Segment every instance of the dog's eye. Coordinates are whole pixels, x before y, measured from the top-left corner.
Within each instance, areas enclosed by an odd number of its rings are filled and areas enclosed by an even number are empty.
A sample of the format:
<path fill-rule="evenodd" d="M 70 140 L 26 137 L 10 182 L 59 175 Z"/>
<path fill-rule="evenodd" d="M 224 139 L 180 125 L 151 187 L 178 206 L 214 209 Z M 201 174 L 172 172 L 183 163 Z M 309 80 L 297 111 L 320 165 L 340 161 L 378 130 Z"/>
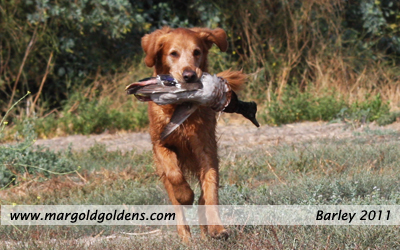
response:
<path fill-rule="evenodd" d="M 197 49 L 195 51 L 194 49 L 193 55 L 195 56 L 199 56 L 201 53 L 201 51 Z"/>
<path fill-rule="evenodd" d="M 174 57 L 178 57 L 178 52 L 174 51 L 169 54 Z"/>

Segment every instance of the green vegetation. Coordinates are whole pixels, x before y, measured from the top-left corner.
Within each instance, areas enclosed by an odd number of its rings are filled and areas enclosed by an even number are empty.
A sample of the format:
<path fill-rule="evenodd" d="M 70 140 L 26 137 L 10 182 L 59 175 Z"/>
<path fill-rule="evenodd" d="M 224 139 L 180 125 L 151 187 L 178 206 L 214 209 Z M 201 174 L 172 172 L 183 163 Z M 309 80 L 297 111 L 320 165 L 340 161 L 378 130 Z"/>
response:
<path fill-rule="evenodd" d="M 337 96 L 334 90 L 328 91 L 320 91 L 321 96 L 314 95 L 315 90 L 311 87 L 301 92 L 297 86 L 291 86 L 285 88 L 279 101 L 276 94 L 271 94 L 271 101 L 265 103 L 267 112 L 262 114 L 262 118 L 269 124 L 276 124 L 291 123 L 301 121 L 316 121 L 320 120 L 327 121 L 331 121 L 337 119 L 344 121 L 348 120 L 355 121 L 362 123 L 379 120 L 381 125 L 389 124 L 384 122 L 383 117 L 390 116 L 389 103 L 384 103 L 379 94 L 371 98 L 366 97 L 364 101 L 352 103 L 346 102 L 342 96 Z"/>
<path fill-rule="evenodd" d="M 73 103 L 80 102 L 72 113 L 71 110 L 75 107 L 69 103 L 64 106 L 66 110 L 61 112 L 58 118 L 56 114 L 51 114 L 43 118 L 38 118 L 31 120 L 34 124 L 35 131 L 45 137 L 57 134 L 58 130 L 65 134 L 85 134 L 101 133 L 107 130 L 115 131 L 116 130 L 130 130 L 134 128 L 143 128 L 148 124 L 147 109 L 147 105 L 133 105 L 127 101 L 125 105 L 118 109 L 110 109 L 111 103 L 112 101 L 108 98 L 100 100 L 91 100 L 79 96 L 78 98 L 72 97 L 69 101 Z"/>
<path fill-rule="evenodd" d="M 31 1 L 2 1 L 0 28 L 2 32 L 0 70 L 0 111 L 3 116 L 14 101 L 28 91 L 34 93 L 8 116 L 10 135 L 22 129 L 23 120 L 36 118 L 35 126 L 40 137 L 80 133 L 100 133 L 106 130 L 138 130 L 146 125 L 144 118 L 145 109 L 140 104 L 132 103 L 133 98 L 123 97 L 123 87 L 129 83 L 152 74 L 151 69 L 146 69 L 142 62 L 143 54 L 139 41 L 143 35 L 165 25 L 189 27 L 195 26 L 222 27 L 227 31 L 230 47 L 227 53 L 222 53 L 213 48 L 210 54 L 210 72 L 217 72 L 230 68 L 241 69 L 250 74 L 249 82 L 241 98 L 258 101 L 264 122 L 278 124 L 309 120 L 329 120 L 348 117 L 385 124 L 395 121 L 398 117 L 394 112 L 398 111 L 400 103 L 398 88 L 400 72 L 398 68 L 400 49 L 399 3 L 391 0 L 377 1 L 367 0 L 344 2 L 340 0 L 330 1 L 292 1 L 266 0 L 255 2 L 238 0 L 233 3 L 229 1 L 189 1 L 184 4 L 173 1 L 133 1 L 123 0 L 101 1 L 94 0 L 70 1 L 37 0 Z M 376 106 L 378 98 L 381 105 Z"/>
<path fill-rule="evenodd" d="M 18 185 L 19 183 L 28 179 L 39 180 L 43 178 L 49 177 L 53 174 L 60 175 L 76 172 L 76 170 L 71 171 L 73 164 L 69 157 L 73 154 L 69 151 L 62 154 L 53 152 L 48 149 L 38 147 L 36 148 L 32 146 L 36 139 L 36 134 L 32 125 L 29 121 L 25 121 L 22 135 L 16 134 L 14 139 L 18 142 L 12 145 L 0 145 L 0 190 L 1 190 L 11 185 Z M 6 114 L 0 122 L 0 141 L 4 136 L 3 132 L 6 125 L 5 119 L 10 111 L 29 94 L 29 92 L 19 100 L 8 110 Z"/>

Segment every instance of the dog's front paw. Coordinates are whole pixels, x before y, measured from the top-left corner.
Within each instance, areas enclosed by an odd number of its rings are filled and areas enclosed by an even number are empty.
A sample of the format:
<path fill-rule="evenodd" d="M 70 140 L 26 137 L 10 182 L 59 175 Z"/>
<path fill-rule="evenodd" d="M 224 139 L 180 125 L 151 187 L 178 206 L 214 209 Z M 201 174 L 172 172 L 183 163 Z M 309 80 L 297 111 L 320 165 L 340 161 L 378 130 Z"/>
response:
<path fill-rule="evenodd" d="M 211 225 L 213 226 L 209 226 L 208 229 L 209 233 L 212 238 L 217 239 L 227 240 L 229 236 L 229 233 L 223 226 L 219 225 Z"/>

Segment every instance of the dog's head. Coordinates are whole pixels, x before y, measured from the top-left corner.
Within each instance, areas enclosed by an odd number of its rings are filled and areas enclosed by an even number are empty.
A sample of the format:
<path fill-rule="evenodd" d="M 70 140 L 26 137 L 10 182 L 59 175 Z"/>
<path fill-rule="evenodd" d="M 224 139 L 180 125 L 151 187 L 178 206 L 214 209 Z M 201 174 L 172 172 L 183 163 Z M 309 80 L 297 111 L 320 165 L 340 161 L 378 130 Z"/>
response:
<path fill-rule="evenodd" d="M 164 27 L 163 29 L 157 30 L 150 34 L 146 35 L 142 38 L 142 47 L 146 53 L 145 62 L 148 67 L 155 67 L 156 74 L 171 74 L 180 81 L 191 82 L 196 81 L 203 71 L 207 71 L 207 58 L 208 52 L 212 45 L 216 44 L 222 51 L 226 51 L 228 46 L 227 37 L 225 31 L 219 28 L 213 30 L 205 28 L 194 28 L 188 29 L 182 28 L 172 29 L 168 27 Z"/>

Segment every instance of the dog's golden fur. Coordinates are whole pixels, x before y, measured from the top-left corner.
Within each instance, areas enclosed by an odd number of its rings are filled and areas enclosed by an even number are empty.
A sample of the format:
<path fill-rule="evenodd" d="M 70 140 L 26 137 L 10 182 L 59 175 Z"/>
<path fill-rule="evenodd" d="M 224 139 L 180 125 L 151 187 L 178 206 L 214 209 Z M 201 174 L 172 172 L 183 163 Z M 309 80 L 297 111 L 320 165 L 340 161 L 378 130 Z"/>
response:
<path fill-rule="evenodd" d="M 201 194 L 199 200 L 199 205 L 218 205 L 218 189 L 219 185 L 218 160 L 216 134 L 216 113 L 209 107 L 200 107 L 164 141 L 160 141 L 160 134 L 169 121 L 175 109 L 174 105 L 159 106 L 152 102 L 149 102 L 150 133 L 153 146 L 154 158 L 157 167 L 157 171 L 162 180 L 173 205 L 192 205 L 194 200 L 194 194 L 185 178 L 185 172 L 191 172 L 200 180 Z M 207 72 L 207 62 L 208 52 L 212 45 L 216 44 L 222 51 L 226 51 L 228 46 L 227 37 L 225 31 L 221 29 L 192 28 L 188 29 L 181 28 L 175 29 L 165 27 L 142 37 L 142 47 L 146 53 L 145 62 L 148 67 L 154 67 L 154 75 L 161 74 L 171 74 L 180 81 L 184 81 L 184 74 L 188 73 L 192 77 L 200 77 L 203 72 Z M 199 210 L 199 222 L 208 221 L 209 227 L 201 226 L 201 231 L 203 238 L 207 232 L 214 238 L 225 238 L 229 235 L 226 230 L 221 224 L 218 211 L 214 206 L 203 210 Z M 240 71 L 232 71 L 228 70 L 217 74 L 227 80 L 233 90 L 237 91 L 241 89 L 247 76 Z M 185 242 L 190 238 L 190 230 L 188 226 L 178 225 L 178 232 Z M 185 221 L 183 210 L 177 210 L 177 221 Z"/>

